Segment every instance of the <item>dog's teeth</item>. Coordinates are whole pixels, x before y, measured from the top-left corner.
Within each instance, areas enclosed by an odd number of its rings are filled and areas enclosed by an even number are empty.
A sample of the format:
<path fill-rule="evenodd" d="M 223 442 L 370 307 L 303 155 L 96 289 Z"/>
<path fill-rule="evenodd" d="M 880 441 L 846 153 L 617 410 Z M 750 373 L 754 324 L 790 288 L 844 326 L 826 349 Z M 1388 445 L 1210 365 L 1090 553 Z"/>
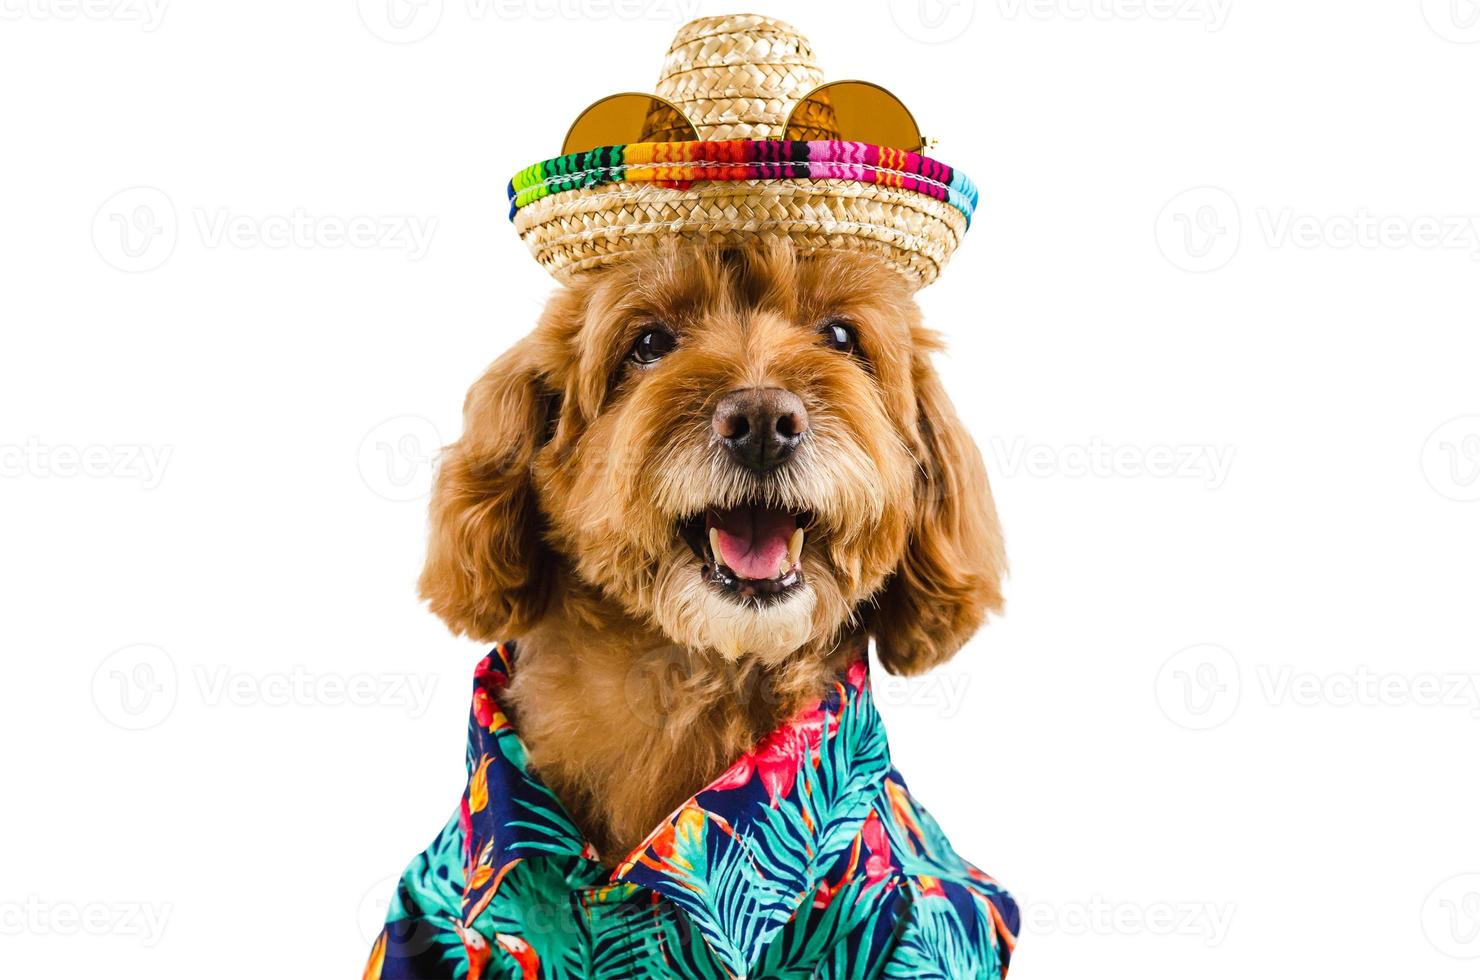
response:
<path fill-rule="evenodd" d="M 782 568 L 782 575 L 791 566 L 799 562 L 804 539 L 804 529 L 798 526 L 789 540 L 786 559 L 787 563 L 786 568 Z"/>
<path fill-rule="evenodd" d="M 711 550 L 711 555 L 717 566 L 720 562 L 721 554 L 719 534 L 717 528 L 709 528 L 709 543 Z"/>

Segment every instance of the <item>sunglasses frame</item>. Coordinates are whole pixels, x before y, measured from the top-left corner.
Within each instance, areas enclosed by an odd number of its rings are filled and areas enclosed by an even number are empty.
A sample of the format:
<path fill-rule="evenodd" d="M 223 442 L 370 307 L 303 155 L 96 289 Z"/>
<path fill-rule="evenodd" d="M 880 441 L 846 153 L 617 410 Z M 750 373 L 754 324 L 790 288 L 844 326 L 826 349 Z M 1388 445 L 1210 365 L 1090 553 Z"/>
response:
<path fill-rule="evenodd" d="M 568 129 L 562 143 L 562 155 L 594 149 L 594 147 L 584 147 L 579 150 L 568 149 L 571 138 L 582 121 L 590 112 L 605 103 L 619 98 L 636 97 L 659 103 L 673 112 L 686 123 L 693 132 L 696 140 L 698 139 L 698 128 L 682 109 L 670 101 L 660 96 L 634 91 L 623 91 L 605 96 L 594 101 L 578 114 Z"/>
<path fill-rule="evenodd" d="M 908 118 L 915 131 L 915 146 L 894 148 L 917 153 L 936 145 L 936 141 L 923 136 L 915 116 L 902 99 L 890 90 L 879 84 L 859 79 L 842 79 L 823 83 L 804 94 L 789 111 L 779 136 L 769 137 L 773 140 L 785 141 L 797 112 L 820 91 L 842 84 L 854 84 L 863 85 L 876 90 L 894 101 Z M 583 119 L 595 108 L 614 99 L 626 97 L 643 98 L 660 104 L 674 113 L 692 129 L 697 141 L 698 127 L 681 108 L 665 98 L 648 93 L 632 91 L 624 91 L 605 96 L 591 103 L 578 114 L 568 129 L 562 144 L 562 155 L 594 149 L 588 146 L 575 151 L 568 148 L 572 136 Z"/>
<path fill-rule="evenodd" d="M 912 152 L 919 152 L 934 143 L 925 138 L 913 113 L 900 97 L 890 90 L 879 84 L 859 79 L 841 79 L 822 83 L 804 94 L 789 111 L 782 129 L 783 135 L 791 130 L 794 118 L 799 110 L 818 93 L 829 88 L 844 84 L 854 84 L 866 86 L 877 91 L 895 102 L 908 118 L 915 132 L 915 145 L 906 147 L 892 147 Z"/>

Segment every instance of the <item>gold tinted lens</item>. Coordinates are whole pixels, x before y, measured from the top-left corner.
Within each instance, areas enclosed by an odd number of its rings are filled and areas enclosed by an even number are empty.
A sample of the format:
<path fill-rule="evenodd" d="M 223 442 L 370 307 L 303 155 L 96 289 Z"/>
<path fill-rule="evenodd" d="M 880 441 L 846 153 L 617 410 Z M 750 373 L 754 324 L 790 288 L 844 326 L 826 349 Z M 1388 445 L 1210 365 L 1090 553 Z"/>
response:
<path fill-rule="evenodd" d="M 840 81 L 826 84 L 808 94 L 790 113 L 785 131 L 785 138 L 791 140 L 849 140 L 912 151 L 919 150 L 924 142 L 912 114 L 894 94 L 874 84 L 860 81 Z"/>
<path fill-rule="evenodd" d="M 690 141 L 699 139 L 695 128 L 677 107 L 656 96 L 634 93 L 623 93 L 605 98 L 593 104 L 580 115 L 567 133 L 561 154 L 584 152 L 599 147 L 643 142 Z"/>

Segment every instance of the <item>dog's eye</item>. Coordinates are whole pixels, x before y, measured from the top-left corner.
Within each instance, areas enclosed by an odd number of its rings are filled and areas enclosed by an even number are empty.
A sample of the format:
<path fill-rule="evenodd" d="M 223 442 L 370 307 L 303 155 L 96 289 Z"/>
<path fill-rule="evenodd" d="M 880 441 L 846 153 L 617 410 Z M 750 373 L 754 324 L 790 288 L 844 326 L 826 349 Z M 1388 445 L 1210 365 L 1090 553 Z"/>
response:
<path fill-rule="evenodd" d="M 641 365 L 653 364 L 672 351 L 677 346 L 677 339 L 665 329 L 652 329 L 643 333 L 634 344 L 629 355 L 632 360 Z"/>
<path fill-rule="evenodd" d="M 818 331 L 828 346 L 843 353 L 851 353 L 857 348 L 857 337 L 854 328 L 845 322 L 838 320 L 828 320 Z"/>

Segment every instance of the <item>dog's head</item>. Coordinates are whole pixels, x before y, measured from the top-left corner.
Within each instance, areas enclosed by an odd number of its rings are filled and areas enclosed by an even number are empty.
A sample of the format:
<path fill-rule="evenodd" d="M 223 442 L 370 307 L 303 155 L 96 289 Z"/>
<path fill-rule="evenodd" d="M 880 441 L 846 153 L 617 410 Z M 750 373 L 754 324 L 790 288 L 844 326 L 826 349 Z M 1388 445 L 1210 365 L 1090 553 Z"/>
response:
<path fill-rule="evenodd" d="M 562 574 L 683 647 L 772 662 L 799 651 L 825 649 L 848 630 L 868 629 L 887 668 L 908 674 L 952 655 L 1001 601 L 1002 542 L 980 456 L 956 418 L 928 359 L 938 342 L 922 325 L 906 282 L 883 263 L 867 255 L 832 254 L 800 259 L 784 244 L 725 251 L 678 247 L 582 277 L 553 298 L 536 330 L 492 365 L 468 394 L 463 437 L 445 451 L 434 495 L 430 552 L 420 585 L 425 598 L 454 631 L 485 641 L 516 635 L 539 621 Z"/>

